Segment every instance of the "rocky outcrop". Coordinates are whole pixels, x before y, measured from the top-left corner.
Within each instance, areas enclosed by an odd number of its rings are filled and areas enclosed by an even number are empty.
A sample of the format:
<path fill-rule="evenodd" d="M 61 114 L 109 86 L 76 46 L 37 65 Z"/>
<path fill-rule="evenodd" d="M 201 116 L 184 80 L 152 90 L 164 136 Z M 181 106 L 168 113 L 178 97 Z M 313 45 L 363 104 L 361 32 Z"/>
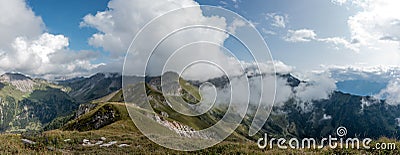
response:
<path fill-rule="evenodd" d="M 87 104 L 83 104 L 79 105 L 78 110 L 77 110 L 74 118 L 76 119 L 92 110 L 97 107 L 98 104 L 88 103 Z"/>
<path fill-rule="evenodd" d="M 14 86 L 19 90 L 23 92 L 32 92 L 34 88 L 35 85 L 37 85 L 37 83 L 29 77 L 26 76 L 21 74 L 15 73 L 6 73 L 0 76 L 0 82 L 3 83 L 9 83 Z"/>
<path fill-rule="evenodd" d="M 164 126 L 171 130 L 175 132 L 179 135 L 183 137 L 192 138 L 213 139 L 210 137 L 212 137 L 211 134 L 202 134 L 191 127 L 180 123 L 176 121 L 169 121 L 163 118 L 164 117 L 159 117 L 158 115 L 154 115 L 154 116 L 152 119 Z"/>
<path fill-rule="evenodd" d="M 98 108 L 91 111 L 90 112 L 80 116 L 79 118 L 74 121 L 67 124 L 63 127 L 63 130 L 74 130 L 83 131 L 96 130 L 117 121 L 121 119 L 119 110 L 116 110 L 114 106 L 110 104 L 105 104 Z"/>

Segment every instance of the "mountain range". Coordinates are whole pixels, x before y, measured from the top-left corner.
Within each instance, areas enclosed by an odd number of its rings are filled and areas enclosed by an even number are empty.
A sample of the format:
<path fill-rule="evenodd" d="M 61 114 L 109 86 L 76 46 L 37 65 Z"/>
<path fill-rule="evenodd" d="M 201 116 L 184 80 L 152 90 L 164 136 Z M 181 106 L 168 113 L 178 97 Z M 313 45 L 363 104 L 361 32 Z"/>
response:
<path fill-rule="evenodd" d="M 41 79 L 36 79 L 17 73 L 7 73 L 0 76 L 0 132 L 17 132 L 51 130 L 55 129 L 83 131 L 98 130 L 121 120 L 127 119 L 129 115 L 124 108 L 124 100 L 122 90 L 122 75 L 115 73 L 99 73 L 89 77 L 80 77 L 72 79 L 52 82 Z M 295 98 L 288 98 L 282 106 L 275 106 L 267 122 L 256 136 L 248 136 L 248 130 L 253 118 L 250 114 L 246 116 L 233 135 L 240 139 L 254 140 L 266 133 L 272 137 L 296 137 L 301 138 L 310 137 L 319 138 L 335 134 L 337 126 L 345 126 L 348 131 L 348 136 L 378 138 L 383 136 L 396 138 L 400 136 L 398 131 L 400 123 L 400 107 L 396 105 L 388 105 L 382 100 L 377 100 L 371 97 L 355 95 L 339 91 L 335 91 L 326 99 L 310 101 L 301 101 Z M 161 86 L 160 77 L 146 77 L 145 82 L 148 97 L 156 113 L 148 119 L 155 121 L 157 117 L 167 117 L 169 121 L 174 122 L 178 125 L 168 127 L 174 131 L 183 127 L 195 130 L 207 128 L 223 117 L 225 112 L 223 107 L 216 108 L 202 115 L 193 117 L 178 114 L 171 109 L 165 101 L 165 97 L 161 92 Z M 182 89 L 181 94 L 184 100 L 194 103 L 199 102 L 198 81 L 186 81 L 182 79 L 181 85 Z M 289 74 L 277 74 L 278 78 L 284 79 L 287 85 L 294 88 L 307 81 L 301 80 Z M 216 83 L 222 86 L 228 82 L 224 76 L 219 78 L 210 79 L 210 83 Z M 301 108 L 308 104 L 309 109 Z"/>

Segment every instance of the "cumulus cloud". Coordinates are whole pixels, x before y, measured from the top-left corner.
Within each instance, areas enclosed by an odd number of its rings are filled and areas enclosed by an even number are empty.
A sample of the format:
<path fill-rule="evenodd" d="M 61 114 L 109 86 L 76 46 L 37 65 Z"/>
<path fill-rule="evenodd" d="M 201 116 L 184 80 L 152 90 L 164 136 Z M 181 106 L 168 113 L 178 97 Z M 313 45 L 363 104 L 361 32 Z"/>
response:
<path fill-rule="evenodd" d="M 63 35 L 56 35 L 46 32 L 45 31 L 45 25 L 40 17 L 36 16 L 23 0 L 8 1 L 2 0 L 0 3 L 0 12 L 3 16 L 0 20 L 0 32 L 2 35 L 0 39 L 0 67 L 0 72 L 20 72 L 34 76 L 37 76 L 49 78 L 62 75 L 78 75 L 85 74 L 102 64 L 93 64 L 89 61 L 95 58 L 95 52 L 85 51 L 73 51 L 68 49 L 69 43 L 69 39 Z M 88 53 L 91 57 L 87 56 Z M 8 12 L 13 12 L 12 14 Z"/>
<path fill-rule="evenodd" d="M 89 38 L 89 44 L 102 48 L 110 52 L 114 59 L 120 59 L 125 56 L 127 50 L 134 36 L 137 35 L 144 25 L 153 20 L 151 24 L 147 25 L 149 29 L 145 29 L 137 39 L 130 52 L 137 51 L 142 51 L 128 54 L 129 60 L 124 66 L 130 66 L 126 74 L 143 75 L 144 68 L 147 69 L 145 74 L 154 76 L 159 75 L 164 71 L 173 71 L 182 74 L 185 78 L 193 80 L 204 80 L 210 78 L 214 78 L 223 75 L 222 70 L 233 75 L 242 75 L 244 71 L 242 62 L 236 59 L 223 48 L 225 40 L 230 36 L 227 33 L 207 28 L 196 28 L 184 29 L 176 32 L 159 42 L 161 40 L 170 33 L 184 27 L 196 25 L 205 25 L 210 26 L 227 31 L 235 35 L 242 35 L 241 41 L 245 40 L 245 44 L 254 39 L 253 34 L 247 33 L 246 29 L 251 29 L 252 25 L 238 17 L 222 17 L 214 15 L 207 15 L 197 2 L 191 0 L 161 1 L 147 0 L 112 0 L 105 11 L 98 12 L 94 15 L 90 14 L 85 16 L 80 24 L 81 27 L 90 27 L 100 31 Z M 259 51 L 265 55 L 265 50 L 261 50 L 260 46 L 253 46 L 252 52 Z M 149 49 L 152 49 L 159 43 L 156 49 L 150 54 Z M 260 44 L 256 40 L 249 44 Z M 209 61 L 212 63 L 200 62 L 205 60 Z M 168 12 L 175 10 L 172 14 Z M 102 66 L 99 68 L 104 68 L 108 66 Z M 190 7 L 185 9 L 179 8 Z"/>
<path fill-rule="evenodd" d="M 316 34 L 314 31 L 315 30 L 305 29 L 300 29 L 298 30 L 288 30 L 287 36 L 284 38 L 286 41 L 293 42 L 308 42 L 315 39 L 317 35 Z"/>
<path fill-rule="evenodd" d="M 367 62 L 373 65 L 379 64 L 392 65 L 400 65 L 399 59 L 400 59 L 399 47 L 400 43 L 400 12 L 398 8 L 400 2 L 396 0 L 356 0 L 352 1 L 344 0 L 331 0 L 332 3 L 345 7 L 355 13 L 347 18 L 347 23 L 348 31 L 350 32 L 349 37 L 337 36 L 318 37 L 306 39 L 299 37 L 295 37 L 291 38 L 290 36 L 295 34 L 293 29 L 290 33 L 289 31 L 285 40 L 295 42 L 314 41 L 321 42 L 332 45 L 336 49 L 347 49 L 355 52 L 358 54 L 354 60 L 356 61 Z M 301 36 L 314 36 L 309 31 L 308 35 L 304 34 Z"/>
<path fill-rule="evenodd" d="M 347 22 L 351 33 L 351 40 L 354 40 L 361 45 L 373 50 L 398 50 L 400 33 L 400 11 L 398 8 L 400 2 L 396 0 L 357 0 L 351 2 L 356 6 L 362 9 L 354 15 L 349 17 Z"/>
<path fill-rule="evenodd" d="M 385 99 L 385 103 L 389 104 L 390 105 L 398 105 L 400 102 L 400 78 L 396 78 L 392 80 L 388 83 L 388 84 L 385 89 L 381 90 L 380 93 L 376 94 L 374 97 L 382 99 Z"/>
<path fill-rule="evenodd" d="M 28 74 L 48 77 L 66 74 L 83 74 L 87 73 L 98 66 L 98 64 L 92 64 L 89 60 L 97 57 L 97 53 L 90 51 L 82 51 L 76 52 L 68 50 L 68 44 L 69 46 L 68 38 L 62 35 L 55 35 L 47 33 L 44 33 L 36 39 L 29 39 L 22 37 L 17 37 L 12 44 L 11 52 L 3 53 L 0 58 L 1 62 L 0 67 L 4 70 L 22 72 Z M 46 75 L 51 74 L 53 75 Z"/>
<path fill-rule="evenodd" d="M 137 39 L 137 51 L 146 51 L 153 48 L 156 44 L 159 41 L 169 33 L 180 28 L 192 25 L 210 25 L 233 33 L 239 28 L 245 26 L 245 22 L 239 19 L 235 19 L 229 26 L 224 18 L 215 16 L 204 16 L 202 11 L 198 3 L 191 0 L 165 1 L 156 1 L 130 0 L 111 0 L 108 5 L 108 9 L 93 15 L 90 14 L 85 16 L 81 26 L 94 28 L 100 31 L 89 38 L 89 44 L 97 47 L 101 47 L 110 52 L 112 56 L 117 59 L 124 56 L 133 38 L 145 24 L 159 16 L 163 15 L 168 12 L 185 7 L 192 7 L 176 11 L 172 14 L 168 14 L 155 20 L 151 31 L 141 32 L 146 34 L 145 38 Z M 194 28 L 180 31 L 170 36 L 162 42 L 152 54 L 148 63 L 148 75 L 160 75 L 162 70 L 169 71 L 180 72 L 187 65 L 198 60 L 209 60 L 221 66 L 226 70 L 233 69 L 233 70 L 242 68 L 232 65 L 236 63 L 221 50 L 223 43 L 228 36 L 226 33 L 204 28 Z M 142 75 L 145 62 L 149 56 L 147 52 L 140 52 L 135 55 L 128 65 L 133 67 L 128 69 L 136 75 Z M 190 76 L 189 78 L 204 76 L 199 70 L 210 73 L 208 78 L 215 77 L 221 73 L 218 69 L 209 67 L 202 65 L 194 65 L 187 68 L 187 71 L 200 76 Z"/>
<path fill-rule="evenodd" d="M 95 15 L 89 14 L 85 16 L 80 24 L 81 27 L 91 27 L 97 29 L 99 32 L 93 35 L 89 40 L 89 44 L 97 47 L 101 47 L 117 56 L 123 55 L 126 51 L 133 38 L 143 26 L 151 20 L 169 11 L 184 7 L 193 6 L 198 6 L 199 4 L 191 0 L 165 1 L 157 1 L 157 3 L 151 0 L 147 1 L 139 0 L 113 0 L 108 3 L 108 9 L 104 11 L 95 13 Z M 182 21 L 200 20 L 205 18 L 200 18 L 202 15 L 199 7 L 199 12 L 182 15 Z M 184 23 L 175 20 L 165 23 L 164 27 L 170 24 L 178 24 L 183 25 Z"/>
<path fill-rule="evenodd" d="M 41 18 L 35 15 L 33 11 L 27 6 L 24 0 L 0 0 L 0 13 L 2 16 L 0 19 L 0 35 L 1 33 L 0 42 L 0 50 L 8 51 L 11 47 L 11 44 L 17 37 L 24 36 L 28 38 L 35 37 L 41 34 L 44 30 L 44 24 Z"/>

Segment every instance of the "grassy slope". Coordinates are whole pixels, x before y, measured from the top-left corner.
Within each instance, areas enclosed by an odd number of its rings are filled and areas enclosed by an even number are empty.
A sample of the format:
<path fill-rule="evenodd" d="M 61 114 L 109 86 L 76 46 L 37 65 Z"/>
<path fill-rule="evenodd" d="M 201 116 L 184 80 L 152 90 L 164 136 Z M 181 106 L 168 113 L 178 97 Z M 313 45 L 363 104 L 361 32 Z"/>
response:
<path fill-rule="evenodd" d="M 182 152 L 165 148 L 154 143 L 143 135 L 139 131 L 131 120 L 127 112 L 124 104 L 119 102 L 105 102 L 99 104 L 107 105 L 111 105 L 118 110 L 121 111 L 121 119 L 100 129 L 81 132 L 75 131 L 70 131 L 54 130 L 45 132 L 40 135 L 26 136 L 6 134 L 0 135 L 0 141 L 4 142 L 0 144 L 0 154 L 54 154 L 58 153 L 85 154 L 153 154 L 236 154 L 284 154 L 303 153 L 332 154 L 351 153 L 392 154 L 396 154 L 400 153 L 397 150 L 393 151 L 366 150 L 324 149 L 318 150 L 306 149 L 292 150 L 294 149 L 282 150 L 280 149 L 264 150 L 259 149 L 254 141 L 245 140 L 232 135 L 223 142 L 217 145 L 207 149 L 193 152 Z M 121 148 L 115 145 L 108 147 L 90 146 L 82 146 L 83 139 L 98 140 L 102 137 L 106 137 L 108 139 L 104 142 L 117 141 L 117 144 L 129 144 L 130 146 Z M 29 147 L 25 146 L 20 140 L 22 137 L 36 141 L 39 144 Z M 379 141 L 389 141 L 386 139 L 382 139 Z M 399 141 L 396 146 L 400 146 Z M 71 141 L 63 141 L 67 139 Z"/>
<path fill-rule="evenodd" d="M 140 133 L 131 121 L 127 120 L 121 120 L 101 129 L 83 132 L 73 131 L 66 131 L 54 130 L 44 133 L 43 135 L 32 138 L 26 137 L 40 143 L 39 144 L 31 147 L 26 147 L 20 142 L 21 135 L 0 135 L 0 141 L 4 142 L 0 144 L 0 154 L 54 154 L 58 153 L 77 154 L 159 154 L 292 154 L 296 153 L 303 154 L 385 154 L 400 154 L 398 150 L 387 151 L 389 150 L 370 150 L 338 149 L 322 149 L 318 150 L 308 149 L 292 149 L 284 150 L 275 148 L 271 150 L 268 149 L 262 150 L 258 148 L 255 142 L 243 141 L 234 141 L 229 138 L 220 144 L 214 146 L 203 150 L 191 152 L 183 152 L 165 148 L 154 143 Z M 94 146 L 90 147 L 81 145 L 83 140 L 83 139 L 98 140 L 102 137 L 106 137 L 107 138 L 106 142 L 117 140 L 119 144 L 123 143 L 131 145 L 130 146 L 120 148 L 115 145 L 108 147 L 104 147 Z M 400 146 L 400 142 L 396 142 L 396 146 Z M 64 139 L 72 139 L 69 141 L 65 142 Z M 387 141 L 387 139 L 382 139 L 378 141 Z"/>
<path fill-rule="evenodd" d="M 60 116 L 62 115 L 66 115 L 74 109 L 76 108 L 76 105 L 67 105 L 66 100 L 71 101 L 74 101 L 63 93 L 68 90 L 67 88 L 53 84 L 43 80 L 38 79 L 34 79 L 35 84 L 33 88 L 32 92 L 23 92 L 18 89 L 10 83 L 0 83 L 1 87 L 0 92 L 1 103 L 3 104 L 2 109 L 2 116 L 3 121 L 0 121 L 1 126 L 1 130 L 8 132 L 19 132 L 27 130 L 40 130 L 43 124 L 41 123 L 46 123 L 47 118 L 53 119 L 52 114 L 56 113 Z M 41 112 L 46 110 L 38 110 L 34 111 L 36 118 L 29 118 L 24 121 L 16 122 L 14 119 L 23 112 L 23 108 L 26 104 L 28 107 L 43 108 L 54 108 L 49 115 L 45 115 L 48 113 Z M 61 104 L 51 104 L 54 102 L 63 103 Z M 39 121 L 45 121 L 43 122 L 37 122 Z M 40 105 L 33 105 L 38 104 Z"/>
<path fill-rule="evenodd" d="M 28 135 L 14 135 L 8 134 L 0 135 L 0 141 L 4 142 L 0 144 L 0 154 L 53 154 L 57 153 L 86 154 L 166 154 L 256 154 L 284 154 L 303 153 L 332 154 L 353 153 L 362 154 L 366 153 L 377 154 L 396 154 L 400 153 L 399 151 L 362 150 L 328 149 L 315 150 L 311 149 L 299 149 L 295 150 L 291 149 L 285 150 L 278 149 L 266 150 L 262 150 L 258 148 L 255 141 L 250 141 L 243 137 L 243 133 L 247 133 L 241 126 L 229 137 L 223 142 L 217 145 L 207 149 L 193 152 L 181 152 L 165 148 L 154 143 L 141 133 L 135 126 L 131 120 L 124 104 L 121 100 L 122 91 L 119 91 L 92 102 L 100 105 L 97 108 L 76 120 L 69 122 L 69 124 L 79 123 L 90 118 L 93 113 L 105 106 L 110 106 L 115 110 L 119 111 L 119 119 L 113 123 L 97 130 L 82 131 L 84 132 L 74 131 L 53 130 L 37 135 L 30 136 Z M 201 120 L 206 118 L 196 117 L 187 117 L 172 114 L 169 119 L 178 121 L 184 124 L 187 124 L 199 129 L 208 126 Z M 121 148 L 115 145 L 108 147 L 90 146 L 82 146 L 83 139 L 98 140 L 102 137 L 108 138 L 105 142 L 116 141 L 120 144 L 129 144 L 130 146 Z M 20 138 L 27 138 L 39 142 L 35 146 L 25 147 Z M 158 110 L 169 112 L 173 110 L 161 103 L 156 103 L 155 101 L 151 104 L 157 104 Z M 159 92 L 155 90 L 151 90 L 149 94 L 157 97 L 161 97 Z M 138 111 L 149 113 L 150 112 L 138 108 Z M 214 118 L 207 118 L 209 120 L 215 121 Z M 386 138 L 379 141 L 388 141 Z M 399 141 L 396 146 L 400 146 Z M 63 141 L 67 139 L 71 139 L 68 141 Z"/>

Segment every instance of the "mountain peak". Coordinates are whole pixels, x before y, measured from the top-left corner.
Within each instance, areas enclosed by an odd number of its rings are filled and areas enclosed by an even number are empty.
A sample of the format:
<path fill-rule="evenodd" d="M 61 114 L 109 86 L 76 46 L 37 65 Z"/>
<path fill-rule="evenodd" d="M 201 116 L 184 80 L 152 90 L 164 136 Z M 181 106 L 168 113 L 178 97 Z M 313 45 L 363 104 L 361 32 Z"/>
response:
<path fill-rule="evenodd" d="M 9 83 L 14 86 L 19 90 L 23 92 L 31 92 L 36 84 L 31 78 L 22 74 L 18 73 L 6 73 L 0 76 L 0 82 L 5 83 Z"/>
<path fill-rule="evenodd" d="M 0 81 L 5 82 L 9 82 L 19 80 L 32 80 L 31 78 L 22 74 L 18 73 L 6 73 L 0 76 Z"/>
<path fill-rule="evenodd" d="M 100 73 L 95 73 L 97 74 L 90 76 L 93 77 L 97 77 L 112 78 L 120 78 L 122 75 L 120 73 L 114 72 L 98 72 Z"/>

